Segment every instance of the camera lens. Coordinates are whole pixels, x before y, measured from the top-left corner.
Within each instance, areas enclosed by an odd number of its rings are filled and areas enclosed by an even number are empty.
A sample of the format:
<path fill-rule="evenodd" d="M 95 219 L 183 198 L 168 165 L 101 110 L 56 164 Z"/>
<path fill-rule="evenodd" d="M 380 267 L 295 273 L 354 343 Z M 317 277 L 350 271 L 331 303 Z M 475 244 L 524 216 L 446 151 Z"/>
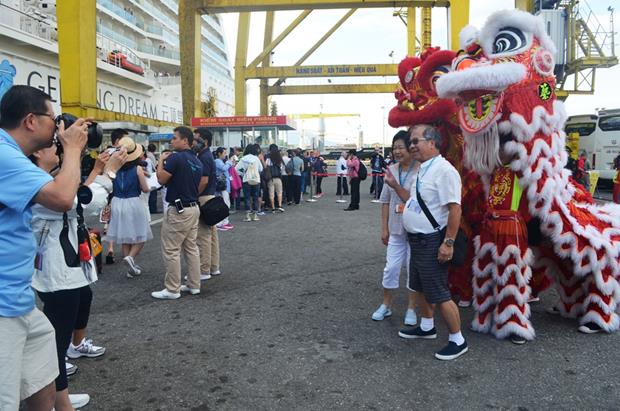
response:
<path fill-rule="evenodd" d="M 98 148 L 101 144 L 103 139 L 103 132 L 101 126 L 97 123 L 91 123 L 87 130 L 87 148 L 92 149 Z M 55 118 L 58 125 L 62 121 L 64 124 L 64 128 L 66 129 L 73 125 L 77 119 L 74 115 L 67 113 L 63 113 Z M 57 152 L 62 154 L 62 148 L 61 144 L 58 139 L 56 143 L 58 148 Z"/>

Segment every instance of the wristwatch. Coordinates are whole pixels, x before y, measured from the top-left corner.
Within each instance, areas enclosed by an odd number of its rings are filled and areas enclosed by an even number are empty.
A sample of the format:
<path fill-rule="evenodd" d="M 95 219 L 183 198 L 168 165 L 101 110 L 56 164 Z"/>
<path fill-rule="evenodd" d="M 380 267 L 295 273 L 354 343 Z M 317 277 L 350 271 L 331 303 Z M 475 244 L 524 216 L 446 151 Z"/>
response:
<path fill-rule="evenodd" d="M 454 243 L 454 239 L 448 238 L 447 238 L 443 240 L 444 244 L 449 247 L 453 247 Z"/>
<path fill-rule="evenodd" d="M 116 177 L 116 173 L 110 170 L 108 170 L 107 172 L 106 170 L 106 175 L 112 180 L 114 180 Z"/>

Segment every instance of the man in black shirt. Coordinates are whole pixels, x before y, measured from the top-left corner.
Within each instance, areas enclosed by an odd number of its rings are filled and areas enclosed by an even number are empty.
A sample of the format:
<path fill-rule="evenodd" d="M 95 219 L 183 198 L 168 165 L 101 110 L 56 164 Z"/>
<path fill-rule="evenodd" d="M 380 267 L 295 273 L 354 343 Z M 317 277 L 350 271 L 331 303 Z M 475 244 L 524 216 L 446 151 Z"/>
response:
<path fill-rule="evenodd" d="M 197 236 L 200 212 L 198 205 L 198 194 L 203 191 L 207 183 L 207 178 L 204 174 L 202 164 L 191 149 L 193 138 L 192 130 L 182 126 L 174 129 L 174 134 L 170 144 L 175 153 L 162 153 L 157 166 L 157 177 L 160 184 L 167 185 L 166 201 L 171 205 L 164 216 L 161 233 L 162 254 L 166 268 L 165 289 L 151 293 L 152 297 L 159 299 L 176 299 L 180 297 L 180 291 L 188 292 L 194 295 L 200 293 L 200 258 L 197 243 Z M 184 252 L 188 267 L 187 285 L 181 285 L 181 263 L 180 259 L 181 251 Z"/>
<path fill-rule="evenodd" d="M 207 183 L 204 191 L 199 194 L 199 202 L 201 206 L 215 197 L 216 187 L 216 171 L 215 162 L 210 148 L 212 144 L 213 137 L 211 132 L 205 128 L 199 128 L 194 130 L 194 148 L 203 166 L 203 174 L 207 179 Z M 200 254 L 201 270 L 201 280 L 207 280 L 213 275 L 220 275 L 219 265 L 220 261 L 218 232 L 215 226 L 208 226 L 199 222 L 197 242 Z"/>

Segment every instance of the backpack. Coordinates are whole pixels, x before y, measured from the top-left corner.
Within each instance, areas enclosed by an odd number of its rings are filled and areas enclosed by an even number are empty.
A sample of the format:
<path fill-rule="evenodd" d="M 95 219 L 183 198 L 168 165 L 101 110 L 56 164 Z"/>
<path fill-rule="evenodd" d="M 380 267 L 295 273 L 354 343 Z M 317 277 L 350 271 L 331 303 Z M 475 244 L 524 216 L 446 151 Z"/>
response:
<path fill-rule="evenodd" d="M 242 181 L 237 172 L 235 168 L 236 167 L 230 167 L 228 171 L 229 174 L 231 178 L 231 193 L 234 193 L 242 188 Z"/>
<path fill-rule="evenodd" d="M 278 166 L 273 164 L 269 166 L 269 168 L 271 175 L 272 178 L 281 178 L 282 173 L 281 171 L 281 167 Z"/>
<path fill-rule="evenodd" d="M 215 189 L 220 192 L 222 191 L 226 191 L 227 187 L 227 182 L 228 178 L 227 173 L 222 173 L 216 177 L 216 185 Z"/>
<path fill-rule="evenodd" d="M 361 162 L 363 161 L 359 161 L 359 165 L 358 176 L 361 181 L 366 180 L 367 176 L 367 170 L 366 166 Z"/>
<path fill-rule="evenodd" d="M 251 163 L 250 163 L 245 171 L 243 178 L 243 182 L 248 184 L 252 186 L 259 185 L 261 180 L 260 179 L 260 175 L 257 168 L 256 164 L 253 162 Z"/>
<path fill-rule="evenodd" d="M 294 172 L 294 157 L 291 157 L 289 161 L 285 166 L 285 171 L 287 175 L 292 175 Z"/>

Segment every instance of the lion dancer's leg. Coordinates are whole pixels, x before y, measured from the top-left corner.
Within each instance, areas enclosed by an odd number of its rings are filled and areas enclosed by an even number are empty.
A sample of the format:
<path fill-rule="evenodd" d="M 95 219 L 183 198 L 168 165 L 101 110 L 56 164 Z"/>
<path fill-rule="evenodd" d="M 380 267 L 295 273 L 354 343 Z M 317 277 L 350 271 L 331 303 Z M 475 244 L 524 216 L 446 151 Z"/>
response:
<path fill-rule="evenodd" d="M 618 329 L 620 324 L 619 318 L 615 311 L 618 299 L 620 296 L 620 288 L 617 280 L 613 277 L 611 268 L 605 267 L 604 269 L 593 272 L 586 276 L 582 288 L 586 296 L 583 302 L 583 315 L 580 319 L 579 331 L 586 333 L 595 333 L 601 331 L 612 332 Z"/>
<path fill-rule="evenodd" d="M 533 276 L 538 277 L 538 281 L 531 281 L 532 288 L 537 287 L 538 291 L 543 291 L 539 283 L 543 280 L 546 285 L 548 279 L 555 279 L 556 287 L 560 300 L 555 306 L 553 310 L 564 317 L 569 318 L 578 318 L 582 313 L 585 296 L 583 284 L 583 279 L 573 274 L 572 265 L 570 260 L 561 258 L 555 254 L 551 244 L 546 243 L 532 249 L 534 254 L 533 270 L 537 273 Z"/>
<path fill-rule="evenodd" d="M 495 336 L 501 339 L 513 336 L 517 336 L 527 340 L 532 340 L 536 335 L 529 319 L 530 315 L 529 299 L 531 291 L 529 283 L 532 275 L 531 267 L 532 253 L 528 247 L 526 225 L 517 213 L 508 210 L 496 215 L 497 219 L 494 225 L 497 233 L 496 240 L 496 252 L 493 257 L 498 270 L 493 273 L 494 281 L 495 309 L 493 313 L 493 319 L 494 325 L 492 331 Z"/>
<path fill-rule="evenodd" d="M 472 321 L 472 330 L 485 333 L 490 333 L 492 326 L 492 314 L 494 309 L 493 280 L 493 274 L 497 269 L 493 257 L 496 249 L 491 232 L 483 228 L 480 235 L 474 238 L 475 255 L 472 266 L 472 276 L 473 299 L 474 317 Z"/>

